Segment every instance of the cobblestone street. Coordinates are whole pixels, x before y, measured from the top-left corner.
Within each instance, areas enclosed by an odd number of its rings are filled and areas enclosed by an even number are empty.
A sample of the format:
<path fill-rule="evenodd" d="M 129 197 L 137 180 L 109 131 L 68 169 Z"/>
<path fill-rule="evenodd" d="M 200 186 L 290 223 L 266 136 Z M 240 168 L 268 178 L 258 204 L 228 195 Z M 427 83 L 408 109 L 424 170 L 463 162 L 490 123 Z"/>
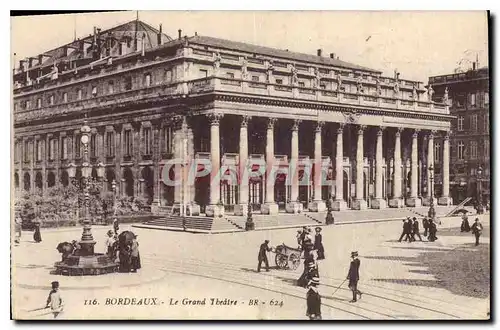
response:
<path fill-rule="evenodd" d="M 50 275 L 53 263 L 61 259 L 55 248 L 58 242 L 80 238 L 81 228 L 72 230 L 54 230 L 42 232 L 43 241 L 38 244 L 32 242 L 32 232 L 23 232 L 21 245 L 13 247 L 13 262 L 14 318 L 52 318 L 47 310 L 29 311 L 44 306 L 51 280 L 59 280 L 66 305 L 65 311 L 59 318 L 78 319 L 119 318 L 148 319 L 306 319 L 305 289 L 295 286 L 294 282 L 302 273 L 302 265 L 296 270 L 279 270 L 274 267 L 274 254 L 269 254 L 271 272 L 256 273 L 258 246 L 267 238 L 273 246 L 283 243 L 294 247 L 296 229 L 290 229 L 209 235 L 132 228 L 138 236 L 143 267 L 137 274 L 116 274 L 81 278 Z M 323 297 L 322 312 L 325 319 L 486 319 L 489 308 L 489 246 L 489 215 L 481 218 L 485 229 L 479 247 L 474 246 L 474 236 L 469 233 L 460 233 L 460 218 L 446 218 L 438 229 L 438 241 L 430 242 L 398 242 L 402 227 L 400 222 L 385 222 L 323 227 L 323 241 L 326 252 L 326 260 L 321 261 L 319 267 L 321 283 L 319 290 Z M 349 303 L 351 294 L 345 283 L 333 294 L 346 277 L 350 261 L 349 257 L 352 250 L 359 251 L 361 263 L 359 288 L 365 294 L 356 304 Z M 93 234 L 98 243 L 95 250 L 102 251 L 107 228 L 94 227 Z M 118 305 L 119 298 L 143 299 L 140 306 Z M 186 305 L 190 301 L 205 302 L 205 305 Z"/>

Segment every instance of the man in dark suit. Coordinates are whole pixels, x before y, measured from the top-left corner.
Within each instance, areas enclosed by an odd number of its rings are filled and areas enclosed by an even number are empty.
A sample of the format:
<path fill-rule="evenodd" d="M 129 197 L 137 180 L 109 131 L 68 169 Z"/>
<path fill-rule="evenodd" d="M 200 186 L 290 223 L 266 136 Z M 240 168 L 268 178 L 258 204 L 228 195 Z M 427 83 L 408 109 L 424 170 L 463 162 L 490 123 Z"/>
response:
<path fill-rule="evenodd" d="M 357 300 L 357 294 L 361 300 L 362 292 L 358 290 L 357 285 L 357 284 L 359 280 L 359 275 L 360 261 L 358 258 L 358 251 L 353 251 L 355 252 L 351 252 L 351 256 L 352 260 L 350 264 L 349 272 L 347 276 L 348 281 L 349 279 L 349 284 L 348 286 L 351 290 L 353 294 L 353 299 L 349 302 L 356 302 Z"/>
<path fill-rule="evenodd" d="M 424 235 L 426 238 L 428 234 L 429 222 L 426 216 L 425 218 L 424 216 L 423 221 Z"/>
<path fill-rule="evenodd" d="M 483 227 L 478 218 L 476 218 L 474 223 L 471 228 L 472 233 L 475 235 L 475 240 L 476 238 L 475 244 L 476 246 L 479 245 L 479 238 L 482 233 Z"/>
<path fill-rule="evenodd" d="M 398 241 L 401 242 L 402 239 L 405 235 L 405 241 L 409 240 L 410 243 L 412 241 L 410 236 L 411 232 L 411 222 L 410 218 L 407 218 L 407 219 L 403 221 L 403 231 Z"/>
<path fill-rule="evenodd" d="M 422 241 L 421 234 L 420 236 L 419 229 L 419 224 L 415 216 L 414 218 L 413 216 L 412 231 L 411 237 L 413 241 L 416 241 L 415 236 L 416 234 L 420 240 L 421 241 Z"/>
<path fill-rule="evenodd" d="M 263 244 L 260 245 L 260 247 L 258 257 L 258 263 L 257 272 L 260 272 L 262 262 L 264 262 L 266 267 L 266 270 L 268 273 L 269 269 L 269 265 L 267 256 L 267 252 L 272 250 L 271 249 L 268 245 L 269 244 L 269 240 L 265 240 Z"/>

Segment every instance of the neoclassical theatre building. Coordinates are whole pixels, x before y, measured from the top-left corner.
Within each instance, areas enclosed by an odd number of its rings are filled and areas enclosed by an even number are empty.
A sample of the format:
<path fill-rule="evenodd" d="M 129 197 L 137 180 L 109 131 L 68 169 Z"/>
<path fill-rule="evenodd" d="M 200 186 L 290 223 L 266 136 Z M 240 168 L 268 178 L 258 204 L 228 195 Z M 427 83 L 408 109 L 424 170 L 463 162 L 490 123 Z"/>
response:
<path fill-rule="evenodd" d="M 81 178 L 82 154 L 79 130 L 85 119 L 92 130 L 89 148 L 92 176 L 97 176 L 97 167 L 104 167 L 103 189 L 111 190 L 113 179 L 117 183 L 119 195 L 146 199 L 155 213 L 174 205 L 184 205 L 189 214 L 205 213 L 209 217 L 224 212 L 245 215 L 250 203 L 254 211 L 269 214 L 278 212 L 323 211 L 327 200 L 331 199 L 334 210 L 416 206 L 429 204 L 432 190 L 432 169 L 436 141 L 442 141 L 442 189 L 434 201 L 442 205 L 449 205 L 449 134 L 452 117 L 446 104 L 432 102 L 432 87 L 426 89 L 423 83 L 402 79 L 397 71 L 393 77 L 383 77 L 379 71 L 344 62 L 334 54 L 305 54 L 198 35 L 172 38 L 143 22 L 137 20 L 103 31 L 95 27 L 93 34 L 39 55 L 21 60 L 13 73 L 14 145 L 13 175 L 16 190 L 31 190 L 71 184 L 67 168 L 76 166 L 76 176 Z M 197 176 L 191 185 L 185 174 L 192 163 L 199 172 L 205 171 L 207 162 L 211 163 L 211 175 Z M 227 180 L 214 174 L 226 166 L 238 169 L 238 180 Z M 253 174 L 263 162 L 267 170 L 260 175 L 240 175 L 246 167 Z M 182 178 L 178 185 L 165 184 L 165 175 L 169 178 Z M 182 159 L 176 166 L 164 168 L 173 159 Z"/>

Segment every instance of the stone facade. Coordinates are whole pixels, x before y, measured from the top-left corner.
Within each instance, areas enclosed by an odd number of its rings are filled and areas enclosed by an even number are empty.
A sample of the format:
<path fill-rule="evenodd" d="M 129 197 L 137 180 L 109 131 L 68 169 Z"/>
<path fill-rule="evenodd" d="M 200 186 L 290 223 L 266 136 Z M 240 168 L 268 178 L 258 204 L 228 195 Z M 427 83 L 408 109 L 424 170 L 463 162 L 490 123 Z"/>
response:
<path fill-rule="evenodd" d="M 172 40 L 141 22 L 144 30 L 159 41 L 146 46 L 142 40 L 131 42 L 142 45 L 126 53 L 127 33 L 122 40 L 109 38 L 109 31 L 99 32 L 90 47 L 94 48 L 98 40 L 115 40 L 99 47 L 101 55 L 81 64 L 64 65 L 68 58 L 52 56 L 52 63 L 23 67 L 15 70 L 14 109 L 14 180 L 17 189 L 29 190 L 68 183 L 67 167 L 72 163 L 81 167 L 79 131 L 85 117 L 93 130 L 90 145 L 91 164 L 105 166 L 105 185 L 108 190 L 115 179 L 121 196 L 143 197 L 157 210 L 173 204 L 186 205 L 192 214 L 203 212 L 211 216 L 228 212 L 245 216 L 249 202 L 255 211 L 270 214 L 280 212 L 324 211 L 326 199 L 331 198 L 334 210 L 418 206 L 428 195 L 430 181 L 425 167 L 433 162 L 434 137 L 447 136 L 452 118 L 446 105 L 429 101 L 423 83 L 381 76 L 380 72 L 341 61 L 337 58 L 300 54 L 201 36 Z M 442 152 L 442 166 L 449 166 L 449 152 Z M 169 186 L 163 182 L 178 178 L 179 184 Z M 258 167 L 263 166 L 265 170 L 260 176 Z M 237 178 L 231 180 L 232 168 Z"/>

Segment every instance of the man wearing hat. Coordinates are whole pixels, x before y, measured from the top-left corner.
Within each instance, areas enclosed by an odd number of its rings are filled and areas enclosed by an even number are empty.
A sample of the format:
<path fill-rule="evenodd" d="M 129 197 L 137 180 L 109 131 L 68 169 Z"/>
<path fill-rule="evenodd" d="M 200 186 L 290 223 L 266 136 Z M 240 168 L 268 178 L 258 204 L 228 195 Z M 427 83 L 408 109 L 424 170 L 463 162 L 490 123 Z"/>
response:
<path fill-rule="evenodd" d="M 318 291 L 317 287 L 319 284 L 319 277 L 313 277 L 309 282 L 307 286 L 308 290 L 306 294 L 307 306 L 306 316 L 308 316 L 310 320 L 321 320 L 321 297 Z"/>
<path fill-rule="evenodd" d="M 57 318 L 59 314 L 63 311 L 64 303 L 59 290 L 59 282 L 54 280 L 51 284 L 52 288 L 47 299 L 46 308 L 51 308 L 51 310 L 54 316 L 54 318 Z"/>
<path fill-rule="evenodd" d="M 419 224 L 417 219 L 415 218 L 417 217 L 413 217 L 412 229 L 411 238 L 414 241 L 416 241 L 415 236 L 416 234 L 420 240 L 421 241 L 422 241 L 421 234 L 420 236 L 419 229 Z"/>
<path fill-rule="evenodd" d="M 475 245 L 475 246 L 479 245 L 479 238 L 482 233 L 483 227 L 481 223 L 479 222 L 479 218 L 476 218 L 474 223 L 471 228 L 472 233 L 475 235 L 475 240 L 476 238 Z"/>
<path fill-rule="evenodd" d="M 404 236 L 406 242 L 407 240 L 410 242 L 412 241 L 410 236 L 411 234 L 411 221 L 409 217 L 405 220 L 403 220 L 403 231 L 398 241 L 399 241 L 400 243 Z"/>
<path fill-rule="evenodd" d="M 349 302 L 356 302 L 357 300 L 357 295 L 359 295 L 360 300 L 361 298 L 362 292 L 358 291 L 357 285 L 359 278 L 359 273 L 360 261 L 358 258 L 358 251 L 353 251 L 355 252 L 351 252 L 351 256 L 352 260 L 350 264 L 349 272 L 347 276 L 348 281 L 349 279 L 349 284 L 348 286 L 351 290 L 353 294 L 353 299 Z"/>
<path fill-rule="evenodd" d="M 314 248 L 317 252 L 318 258 L 316 259 L 321 260 L 325 259 L 324 248 L 323 244 L 322 243 L 322 237 L 321 233 L 322 229 L 321 227 L 316 227 L 315 229 L 316 233 L 314 241 Z"/>
<path fill-rule="evenodd" d="M 267 256 L 267 252 L 271 251 L 271 248 L 267 245 L 269 244 L 269 240 L 265 240 L 260 246 L 258 257 L 258 263 L 257 272 L 260 272 L 262 262 L 264 262 L 266 267 L 266 271 L 269 272 L 269 265 Z"/>

